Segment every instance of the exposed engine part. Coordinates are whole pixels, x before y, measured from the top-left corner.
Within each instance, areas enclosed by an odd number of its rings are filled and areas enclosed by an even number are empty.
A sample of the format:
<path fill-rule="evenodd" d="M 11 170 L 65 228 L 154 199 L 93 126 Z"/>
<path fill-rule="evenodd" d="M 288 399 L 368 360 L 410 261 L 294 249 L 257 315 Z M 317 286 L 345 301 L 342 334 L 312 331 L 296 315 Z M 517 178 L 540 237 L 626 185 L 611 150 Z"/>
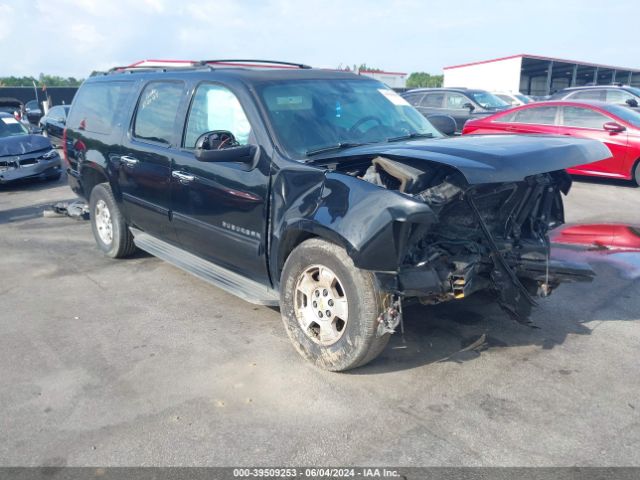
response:
<path fill-rule="evenodd" d="M 406 298 L 415 297 L 423 304 L 434 304 L 464 298 L 480 290 L 493 291 L 501 308 L 519 322 L 526 323 L 536 296 L 545 297 L 562 281 L 590 280 L 591 276 L 584 270 L 558 269 L 557 264 L 550 268 L 548 230 L 565 222 L 561 194 L 568 191 L 571 181 L 564 171 L 533 175 L 516 182 L 470 185 L 460 171 L 434 164 L 416 163 L 411 159 L 378 157 L 357 159 L 344 168 L 344 172 L 384 188 L 398 191 L 428 205 L 437 218 L 435 222 L 415 223 L 398 227 L 399 241 L 403 242 L 404 250 L 400 262 L 396 293 Z M 399 323 L 395 318 L 397 309 L 390 304 L 379 317 L 379 332 L 393 331 Z"/>
<path fill-rule="evenodd" d="M 432 172 L 425 170 L 424 166 L 420 168 L 415 167 L 405 162 L 397 161 L 384 157 L 378 156 L 371 160 L 371 164 L 359 178 L 374 184 L 388 189 L 395 190 L 405 193 L 412 193 L 426 187 L 429 180 L 432 176 Z"/>
<path fill-rule="evenodd" d="M 377 319 L 378 325 L 376 335 L 380 337 L 388 333 L 394 334 L 398 325 L 402 324 L 402 300 L 400 296 L 396 295 L 390 295 L 386 297 L 385 306 Z"/>

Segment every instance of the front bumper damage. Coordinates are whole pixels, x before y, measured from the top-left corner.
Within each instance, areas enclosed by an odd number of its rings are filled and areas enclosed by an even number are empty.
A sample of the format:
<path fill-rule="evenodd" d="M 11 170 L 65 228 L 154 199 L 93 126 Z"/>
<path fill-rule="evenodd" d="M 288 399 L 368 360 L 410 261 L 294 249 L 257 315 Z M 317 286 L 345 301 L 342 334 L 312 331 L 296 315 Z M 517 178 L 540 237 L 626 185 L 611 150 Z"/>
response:
<path fill-rule="evenodd" d="M 560 283 L 593 280 L 594 271 L 587 264 L 572 264 L 550 259 L 550 245 L 547 232 L 565 222 L 561 193 L 568 193 L 571 181 L 564 171 L 529 176 L 523 181 L 469 186 L 461 175 L 454 173 L 447 175 L 438 183 L 416 193 L 404 192 L 429 205 L 435 214 L 437 221 L 428 225 L 414 224 L 407 228 L 406 247 L 397 272 L 375 272 L 381 289 L 389 295 L 392 306 L 384 310 L 379 318 L 381 333 L 393 331 L 401 319 L 401 302 L 403 298 L 414 297 L 424 304 L 433 304 L 465 298 L 481 290 L 492 291 L 502 309 L 520 322 L 526 322 L 536 298 L 548 296 Z M 372 162 L 378 173 L 385 172 L 404 184 L 403 174 L 408 177 L 412 172 L 403 169 L 400 162 L 379 158 Z M 384 173 L 372 181 L 384 183 Z"/>
<path fill-rule="evenodd" d="M 20 180 L 35 178 L 44 178 L 56 175 L 61 171 L 61 160 L 59 155 L 57 154 L 49 158 L 43 158 L 44 152 L 35 152 L 20 155 L 6 156 L 0 157 L 0 184 L 5 184 Z"/>

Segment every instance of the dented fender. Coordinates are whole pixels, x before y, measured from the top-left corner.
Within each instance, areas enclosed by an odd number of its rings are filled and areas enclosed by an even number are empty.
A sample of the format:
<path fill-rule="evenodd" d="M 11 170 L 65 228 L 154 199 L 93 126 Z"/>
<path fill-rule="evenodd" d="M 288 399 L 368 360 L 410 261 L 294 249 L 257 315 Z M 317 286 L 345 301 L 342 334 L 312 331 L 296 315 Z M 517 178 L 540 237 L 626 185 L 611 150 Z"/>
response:
<path fill-rule="evenodd" d="M 279 279 L 279 273 L 293 241 L 305 236 L 319 236 L 343 246 L 358 268 L 379 271 L 397 271 L 400 261 L 404 254 L 410 227 L 416 223 L 428 225 L 436 221 L 436 216 L 428 205 L 396 191 L 387 190 L 357 178 L 341 173 L 300 165 L 299 167 L 280 171 L 275 174 L 272 190 L 272 239 L 270 265 L 273 279 Z"/>

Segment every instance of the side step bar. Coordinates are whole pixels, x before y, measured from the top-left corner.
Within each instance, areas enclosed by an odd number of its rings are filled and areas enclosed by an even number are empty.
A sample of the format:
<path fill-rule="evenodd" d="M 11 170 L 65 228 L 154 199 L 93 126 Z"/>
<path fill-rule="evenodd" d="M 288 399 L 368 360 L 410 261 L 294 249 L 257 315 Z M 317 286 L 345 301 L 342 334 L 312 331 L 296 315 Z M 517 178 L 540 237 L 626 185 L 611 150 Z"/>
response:
<path fill-rule="evenodd" d="M 272 306 L 279 306 L 279 295 L 277 291 L 264 285 L 249 279 L 190 253 L 139 230 L 131 228 L 134 238 L 135 245 L 141 249 L 169 263 L 253 304 Z"/>

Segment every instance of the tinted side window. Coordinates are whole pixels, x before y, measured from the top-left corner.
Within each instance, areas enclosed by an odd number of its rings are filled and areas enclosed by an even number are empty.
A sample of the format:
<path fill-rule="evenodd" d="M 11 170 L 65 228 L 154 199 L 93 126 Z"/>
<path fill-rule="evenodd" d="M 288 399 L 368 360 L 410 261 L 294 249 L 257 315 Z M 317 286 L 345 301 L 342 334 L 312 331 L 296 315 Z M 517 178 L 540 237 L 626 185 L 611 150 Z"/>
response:
<path fill-rule="evenodd" d="M 413 93 L 415 94 L 410 94 L 404 95 L 404 97 L 407 101 L 413 105 L 419 105 L 424 95 L 425 94 L 419 93 Z"/>
<path fill-rule="evenodd" d="M 565 126 L 574 127 L 599 129 L 603 128 L 604 123 L 611 121 L 607 116 L 593 110 L 579 107 L 563 107 L 563 120 L 562 124 Z"/>
<path fill-rule="evenodd" d="M 420 105 L 424 107 L 438 108 L 442 108 L 442 105 L 444 97 L 444 93 L 438 93 L 430 93 L 426 94 L 422 100 Z"/>
<path fill-rule="evenodd" d="M 95 133 L 108 134 L 112 131 L 118 112 L 122 110 L 128 95 L 133 87 L 133 82 L 102 82 L 98 83 L 89 83 L 82 86 L 74 99 L 67 124 L 71 128 Z"/>
<path fill-rule="evenodd" d="M 510 112 L 510 113 L 503 115 L 500 117 L 493 120 L 493 122 L 505 123 L 512 122 L 514 121 L 515 117 L 518 112 Z"/>
<path fill-rule="evenodd" d="M 183 84 L 174 82 L 152 82 L 147 84 L 141 94 L 138 104 L 133 130 L 133 135 L 139 139 L 169 144 L 174 137 L 174 125 L 183 90 Z"/>
<path fill-rule="evenodd" d="M 584 91 L 579 91 L 572 94 L 567 97 L 567 99 L 576 100 L 603 100 L 603 90 L 582 90 Z"/>
<path fill-rule="evenodd" d="M 619 89 L 613 90 L 615 89 L 606 90 L 606 102 L 610 103 L 625 104 L 626 100 L 632 99 L 639 100 L 632 94 L 624 90 Z"/>
<path fill-rule="evenodd" d="M 57 106 L 52 108 L 47 112 L 46 116 L 50 118 L 58 118 L 63 116 L 62 107 Z"/>
<path fill-rule="evenodd" d="M 226 130 L 231 132 L 239 143 L 243 145 L 247 144 L 251 128 L 249 122 L 239 101 L 233 93 L 223 86 L 210 84 L 201 84 L 194 95 L 187 122 L 184 143 L 184 148 L 194 148 L 197 138 L 204 133 L 216 130 Z"/>
<path fill-rule="evenodd" d="M 524 109 L 516 112 L 514 121 L 518 123 L 538 124 L 547 125 L 554 125 L 557 107 L 535 107 L 533 108 Z"/>
<path fill-rule="evenodd" d="M 448 93 L 446 102 L 445 107 L 451 109 L 464 109 L 463 105 L 467 103 L 471 103 L 465 96 L 457 93 Z"/>

